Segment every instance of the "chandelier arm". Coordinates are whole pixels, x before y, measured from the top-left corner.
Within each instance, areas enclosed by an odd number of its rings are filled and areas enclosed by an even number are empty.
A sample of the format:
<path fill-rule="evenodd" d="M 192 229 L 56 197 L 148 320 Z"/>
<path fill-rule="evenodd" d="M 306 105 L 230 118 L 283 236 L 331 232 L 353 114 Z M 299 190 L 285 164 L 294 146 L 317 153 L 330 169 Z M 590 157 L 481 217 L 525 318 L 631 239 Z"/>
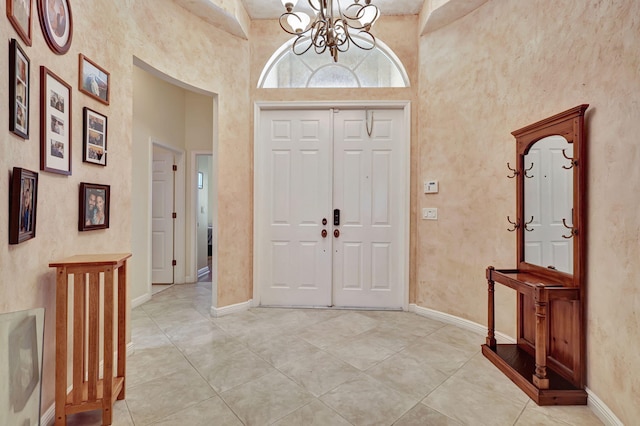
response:
<path fill-rule="evenodd" d="M 295 40 L 292 46 L 292 52 L 297 55 L 302 55 L 308 51 L 312 46 L 314 44 L 310 43 L 304 50 L 300 51 L 297 51 L 296 49 L 298 45 L 298 41 L 299 42 L 305 38 L 307 37 L 300 35 L 295 39 Z"/>
<path fill-rule="evenodd" d="M 375 48 L 376 44 L 376 40 L 374 36 L 368 31 L 360 31 L 359 36 L 368 40 L 365 40 L 369 43 L 368 47 L 367 45 L 362 45 L 357 42 L 357 39 L 354 38 L 349 35 L 349 38 L 352 43 L 357 47 L 363 50 L 371 50 Z"/>

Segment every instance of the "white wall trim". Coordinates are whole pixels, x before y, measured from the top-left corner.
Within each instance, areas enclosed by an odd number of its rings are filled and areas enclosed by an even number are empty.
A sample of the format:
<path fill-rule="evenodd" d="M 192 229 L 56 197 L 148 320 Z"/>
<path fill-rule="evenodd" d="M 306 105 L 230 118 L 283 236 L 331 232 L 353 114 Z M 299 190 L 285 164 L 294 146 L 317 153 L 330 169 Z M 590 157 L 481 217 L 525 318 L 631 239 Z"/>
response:
<path fill-rule="evenodd" d="M 248 301 L 240 303 L 219 308 L 212 306 L 211 311 L 211 315 L 216 318 L 236 313 L 245 311 L 252 307 L 252 300 L 248 300 Z"/>
<path fill-rule="evenodd" d="M 210 267 L 206 266 L 202 268 L 201 268 L 197 271 L 197 275 L 198 279 L 209 274 L 209 268 Z"/>
<path fill-rule="evenodd" d="M 623 422 L 619 420 L 610 408 L 595 394 L 587 386 L 586 391 L 588 395 L 587 404 L 594 413 L 605 425 L 610 426 L 624 426 Z"/>
<path fill-rule="evenodd" d="M 50 405 L 48 409 L 41 415 L 40 420 L 40 424 L 44 426 L 52 426 L 55 422 L 55 399 L 54 403 Z M 135 353 L 135 346 L 133 342 L 129 342 L 126 347 L 126 354 L 127 358 L 131 356 Z M 99 374 L 102 375 L 103 367 L 103 361 L 101 361 L 99 367 Z M 67 388 L 67 395 L 74 389 L 72 385 Z M 114 352 L 114 359 L 117 359 L 117 352 Z"/>
<path fill-rule="evenodd" d="M 267 203 L 262 196 L 265 192 L 260 189 L 265 183 L 261 180 L 262 172 L 261 160 L 263 153 L 261 143 L 260 126 L 261 112 L 266 110 L 319 109 L 352 109 L 356 108 L 387 109 L 403 109 L 405 132 L 404 136 L 403 152 L 400 153 L 402 166 L 404 174 L 401 178 L 405 192 L 401 197 L 405 214 L 399 225 L 402 230 L 403 245 L 401 257 L 402 261 L 400 275 L 402 286 L 402 307 L 406 312 L 409 308 L 410 232 L 410 194 L 411 114 L 411 101 L 405 100 L 396 100 L 392 101 L 328 101 L 312 102 L 308 101 L 290 102 L 255 102 L 254 107 L 254 188 L 253 203 L 254 207 L 253 218 L 253 300 L 254 306 L 260 306 L 260 291 L 258 278 L 264 269 L 262 258 L 259 253 L 264 241 L 264 230 L 254 218 L 261 217 Z"/>
<path fill-rule="evenodd" d="M 151 300 L 153 294 L 147 293 L 136 298 L 131 301 L 131 309 L 133 309 L 145 303 L 150 300 Z"/>
<path fill-rule="evenodd" d="M 487 332 L 487 327 L 469 320 L 445 313 L 427 308 L 421 307 L 415 304 L 409 304 L 409 311 L 425 317 L 449 324 L 454 325 L 467 330 L 486 336 Z M 512 337 L 500 332 L 495 333 L 496 340 L 500 343 L 516 343 L 516 340 Z"/>
<path fill-rule="evenodd" d="M 469 320 L 445 313 L 427 308 L 421 307 L 415 304 L 409 304 L 409 311 L 428 318 L 436 320 L 478 333 L 483 334 L 487 334 L 487 327 Z M 625 426 L 603 401 L 594 393 L 589 388 L 585 388 L 588 395 L 587 405 L 602 422 L 608 426 Z M 516 340 L 512 337 L 496 331 L 496 340 L 500 343 L 516 343 Z"/>

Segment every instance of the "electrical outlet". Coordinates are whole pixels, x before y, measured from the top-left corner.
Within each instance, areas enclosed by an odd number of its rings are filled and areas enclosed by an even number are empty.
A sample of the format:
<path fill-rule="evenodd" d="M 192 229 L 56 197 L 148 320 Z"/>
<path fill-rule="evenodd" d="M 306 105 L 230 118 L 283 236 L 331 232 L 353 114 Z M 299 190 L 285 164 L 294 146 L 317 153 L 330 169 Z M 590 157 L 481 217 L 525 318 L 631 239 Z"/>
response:
<path fill-rule="evenodd" d="M 423 208 L 422 211 L 422 218 L 426 220 L 437 220 L 437 208 Z"/>

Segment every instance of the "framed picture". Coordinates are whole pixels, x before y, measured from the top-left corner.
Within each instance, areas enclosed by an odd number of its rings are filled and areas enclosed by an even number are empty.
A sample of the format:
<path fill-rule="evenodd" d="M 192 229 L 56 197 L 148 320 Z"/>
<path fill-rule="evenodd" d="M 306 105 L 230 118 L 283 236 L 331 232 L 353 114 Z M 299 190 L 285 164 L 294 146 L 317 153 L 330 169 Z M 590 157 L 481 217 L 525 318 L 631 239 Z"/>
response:
<path fill-rule="evenodd" d="M 69 0 L 37 0 L 39 17 L 40 22 L 46 43 L 55 54 L 64 54 L 68 51 L 71 44 L 73 31 L 72 16 Z"/>
<path fill-rule="evenodd" d="M 204 177 L 202 172 L 198 172 L 198 187 L 199 189 L 203 189 L 203 177 Z"/>
<path fill-rule="evenodd" d="M 31 32 L 32 28 L 32 0 L 6 0 L 6 10 L 7 16 L 12 25 L 20 37 L 27 46 L 32 46 L 32 36 Z"/>
<path fill-rule="evenodd" d="M 79 204 L 79 231 L 85 231 L 109 228 L 110 185 L 95 184 L 82 182 L 80 185 Z"/>
<path fill-rule="evenodd" d="M 10 96 L 9 127 L 10 131 L 24 139 L 29 139 L 29 116 L 30 108 L 29 104 L 30 96 L 30 61 L 18 43 L 15 39 L 11 39 L 10 43 L 9 60 L 9 98 Z"/>
<path fill-rule="evenodd" d="M 37 197 L 38 173 L 22 168 L 14 167 L 10 185 L 9 222 L 9 244 L 18 244 L 35 237 L 36 233 L 36 219 Z"/>
<path fill-rule="evenodd" d="M 26 317 L 11 330 L 8 341 L 9 354 L 10 388 L 10 399 L 14 412 L 18 412 L 22 411 L 35 389 L 40 377 L 39 370 L 38 340 L 35 315 L 31 315 Z"/>
<path fill-rule="evenodd" d="M 97 100 L 109 106 L 110 82 L 110 74 L 105 70 L 89 59 L 82 54 L 79 54 L 79 79 L 78 86 L 80 91 Z"/>
<path fill-rule="evenodd" d="M 67 175 L 71 175 L 71 156 L 72 152 L 71 145 L 71 87 L 46 67 L 41 66 L 41 140 L 41 170 Z"/>
<path fill-rule="evenodd" d="M 83 131 L 83 140 L 84 142 L 83 157 L 84 162 L 92 163 L 106 166 L 107 162 L 107 117 L 84 106 L 83 113 L 84 120 Z"/>

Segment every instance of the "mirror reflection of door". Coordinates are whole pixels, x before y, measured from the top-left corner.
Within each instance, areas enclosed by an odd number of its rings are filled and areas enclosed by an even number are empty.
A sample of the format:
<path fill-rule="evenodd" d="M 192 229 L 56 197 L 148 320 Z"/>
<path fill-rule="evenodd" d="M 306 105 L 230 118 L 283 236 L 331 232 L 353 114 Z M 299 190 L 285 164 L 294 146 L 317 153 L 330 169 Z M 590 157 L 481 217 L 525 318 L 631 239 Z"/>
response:
<path fill-rule="evenodd" d="M 196 239 L 196 256 L 198 276 L 198 281 L 211 281 L 212 267 L 212 248 L 214 233 L 212 222 L 213 203 L 214 198 L 211 194 L 212 155 L 208 154 L 198 154 L 196 157 L 197 177 L 196 181 L 197 186 Z"/>
<path fill-rule="evenodd" d="M 571 235 L 571 230 L 566 228 L 563 219 L 569 227 L 573 225 L 573 172 L 569 158 L 573 158 L 573 145 L 561 136 L 550 136 L 534 143 L 524 159 L 524 168 L 527 169 L 524 181 L 524 220 L 525 262 L 545 267 L 554 267 L 557 271 L 573 273 L 573 239 L 563 237 Z"/>

